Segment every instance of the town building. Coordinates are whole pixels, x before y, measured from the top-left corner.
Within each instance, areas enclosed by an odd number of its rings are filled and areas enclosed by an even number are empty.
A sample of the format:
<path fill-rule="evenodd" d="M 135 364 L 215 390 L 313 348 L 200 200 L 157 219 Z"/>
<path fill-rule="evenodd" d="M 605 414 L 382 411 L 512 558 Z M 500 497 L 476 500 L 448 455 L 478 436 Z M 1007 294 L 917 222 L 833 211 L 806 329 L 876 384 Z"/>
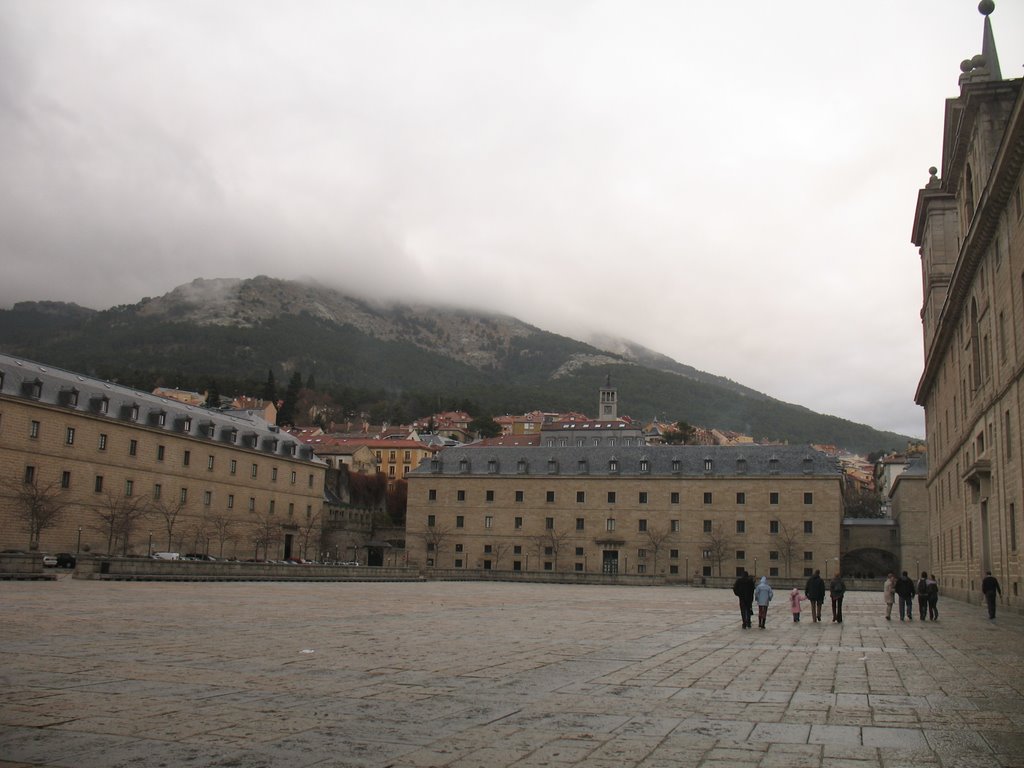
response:
<path fill-rule="evenodd" d="M 842 476 L 834 460 L 806 446 L 583 446 L 560 447 L 465 446 L 446 449 L 408 475 L 406 545 L 409 564 L 421 567 L 657 575 L 680 581 L 699 576 L 733 576 L 740 571 L 775 576 L 804 577 L 816 569 L 835 571 L 840 551 L 840 527 L 843 515 Z"/>
<path fill-rule="evenodd" d="M 1022 422 L 1024 403 L 1024 193 L 1021 170 L 1024 165 L 1024 97 L 1021 78 L 1003 79 L 990 17 L 994 4 L 985 0 L 978 6 L 984 17 L 981 53 L 961 63 L 958 95 L 945 101 L 941 169 L 931 168 L 929 182 L 918 193 L 911 240 L 920 250 L 923 284 L 922 322 L 925 360 L 915 399 L 925 410 L 929 468 L 927 478 L 930 560 L 944 594 L 977 601 L 985 571 L 992 571 L 1002 584 L 1004 606 L 1020 611 L 1022 568 L 1019 541 L 1024 490 Z"/>
<path fill-rule="evenodd" d="M 315 458 L 312 449 L 262 419 L 207 409 L 7 355 L 0 355 L 0 548 L 143 555 L 155 550 L 199 552 L 216 556 L 290 558 L 318 550 L 324 506 L 324 463 Z"/>

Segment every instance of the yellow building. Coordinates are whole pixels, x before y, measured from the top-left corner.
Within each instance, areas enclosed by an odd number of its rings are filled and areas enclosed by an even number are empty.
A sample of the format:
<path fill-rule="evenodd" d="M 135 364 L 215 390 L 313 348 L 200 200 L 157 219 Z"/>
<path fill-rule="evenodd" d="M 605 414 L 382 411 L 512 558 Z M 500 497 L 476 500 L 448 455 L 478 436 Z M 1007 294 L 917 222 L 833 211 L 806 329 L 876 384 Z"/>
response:
<path fill-rule="evenodd" d="M 288 558 L 318 551 L 324 502 L 324 464 L 314 458 L 313 450 L 265 421 L 193 406 L 40 364 L 0 354 L 0 546 L 4 548 L 144 555 L 153 550 L 193 552 L 222 556 Z"/>
<path fill-rule="evenodd" d="M 406 545 L 410 566 L 594 573 L 655 574 L 679 580 L 700 576 L 733 576 L 742 569 L 762 575 L 802 577 L 815 569 L 836 571 L 843 511 L 841 474 L 835 461 L 810 448 L 791 446 L 655 446 L 635 447 L 449 447 L 409 475 Z"/>
<path fill-rule="evenodd" d="M 1022 416 L 1024 412 L 1024 305 L 1021 298 L 1024 285 L 1024 129 L 1022 79 L 1002 79 L 989 13 L 993 7 L 987 0 L 978 7 L 985 16 L 981 53 L 961 63 L 959 96 L 946 100 L 941 171 L 932 167 L 930 180 L 918 195 L 912 238 L 920 250 L 924 293 L 922 311 L 925 363 L 915 400 L 925 408 L 928 455 L 928 494 L 930 561 L 943 593 L 964 599 L 980 600 L 980 581 L 989 570 L 1001 581 L 1004 606 L 1022 610 L 1020 544 L 1021 508 L 1024 503 L 1024 455 Z"/>

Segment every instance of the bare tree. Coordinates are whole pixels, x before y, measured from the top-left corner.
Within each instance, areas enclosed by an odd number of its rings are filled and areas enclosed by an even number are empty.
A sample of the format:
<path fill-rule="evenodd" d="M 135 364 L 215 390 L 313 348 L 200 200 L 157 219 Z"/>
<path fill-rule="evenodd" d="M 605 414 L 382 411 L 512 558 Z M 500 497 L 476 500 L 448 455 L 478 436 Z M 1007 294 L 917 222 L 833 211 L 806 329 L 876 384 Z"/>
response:
<path fill-rule="evenodd" d="M 322 526 L 321 524 L 322 514 L 320 510 L 308 513 L 305 519 L 305 523 L 299 526 L 300 543 L 301 559 L 307 559 L 307 552 L 312 535 L 316 531 L 322 532 Z M 321 548 L 317 546 L 317 553 Z"/>
<path fill-rule="evenodd" d="M 645 533 L 648 548 L 653 552 L 653 572 L 657 574 L 657 569 L 659 553 L 664 549 L 665 545 L 673 539 L 674 535 L 669 525 L 662 528 L 648 527 Z"/>
<path fill-rule="evenodd" d="M 112 554 L 117 545 L 121 546 L 122 554 L 126 554 L 133 531 L 138 522 L 146 516 L 148 508 L 144 498 L 106 492 L 101 502 L 94 511 L 99 521 L 94 527 L 98 531 L 107 536 L 107 555 Z"/>
<path fill-rule="evenodd" d="M 722 574 L 721 569 L 722 563 L 726 559 L 733 545 L 732 538 L 723 528 L 720 524 L 715 524 L 712 529 L 704 534 L 703 549 L 704 559 L 710 560 L 717 570 L 719 578 Z"/>
<path fill-rule="evenodd" d="M 280 523 L 271 515 L 266 513 L 259 516 L 253 524 L 254 541 L 258 558 L 259 549 L 262 547 L 264 552 L 264 559 L 269 559 L 269 554 L 270 548 L 280 542 L 282 536 Z"/>
<path fill-rule="evenodd" d="M 224 514 L 213 514 L 208 518 L 208 522 L 214 535 L 217 539 L 219 543 L 219 557 L 223 558 L 224 548 L 224 544 L 228 541 L 233 539 L 234 527 L 234 519 Z"/>
<path fill-rule="evenodd" d="M 179 498 L 174 501 L 168 501 L 162 498 L 158 499 L 154 499 L 150 502 L 149 507 L 154 516 L 162 520 L 167 534 L 167 551 L 173 551 L 173 533 L 175 525 L 179 516 L 186 507 L 186 503 Z"/>
<path fill-rule="evenodd" d="M 785 563 L 786 569 L 786 576 L 789 577 L 792 562 L 796 558 L 799 548 L 799 539 L 797 533 L 780 522 L 780 526 L 776 545 L 778 549 L 780 559 Z"/>
<path fill-rule="evenodd" d="M 58 481 L 43 485 L 38 482 L 34 474 L 24 482 L 6 481 L 2 485 L 16 498 L 15 514 L 25 525 L 28 530 L 30 552 L 38 549 L 42 532 L 57 525 L 69 504 L 64 498 L 63 489 Z"/>
<path fill-rule="evenodd" d="M 552 556 L 552 563 L 554 571 L 558 571 L 558 555 L 568 537 L 568 533 L 551 528 L 544 531 L 544 533 L 532 537 L 532 544 L 537 557 L 537 562 L 543 562 L 543 558 L 549 555 Z"/>
<path fill-rule="evenodd" d="M 450 536 L 450 529 L 445 527 L 429 526 L 422 534 L 426 547 L 429 559 L 431 551 L 433 554 L 434 567 L 438 567 L 439 563 L 440 554 L 445 543 Z"/>
<path fill-rule="evenodd" d="M 500 562 L 503 558 L 511 549 L 512 545 L 505 543 L 498 543 L 493 546 L 492 551 L 494 558 L 494 563 L 496 570 L 500 564 Z"/>

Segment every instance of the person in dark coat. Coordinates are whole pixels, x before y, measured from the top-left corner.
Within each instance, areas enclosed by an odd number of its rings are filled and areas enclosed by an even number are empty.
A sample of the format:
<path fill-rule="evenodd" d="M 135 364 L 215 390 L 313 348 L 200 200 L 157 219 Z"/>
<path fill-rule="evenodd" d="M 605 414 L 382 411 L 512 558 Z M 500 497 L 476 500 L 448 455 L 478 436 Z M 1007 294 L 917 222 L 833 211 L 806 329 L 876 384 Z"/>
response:
<path fill-rule="evenodd" d="M 922 572 L 916 587 L 918 601 L 919 619 L 923 621 L 928 618 L 927 609 L 928 611 L 928 595 L 927 572 Z"/>
<path fill-rule="evenodd" d="M 905 615 L 909 621 L 913 621 L 913 598 L 915 594 L 915 589 L 913 580 L 909 577 L 908 572 L 904 570 L 900 576 L 896 578 L 894 590 L 899 599 L 899 609 L 900 621 L 904 621 Z"/>
<path fill-rule="evenodd" d="M 996 604 L 997 596 L 1001 596 L 1001 588 L 997 579 L 992 575 L 991 571 L 987 571 L 986 575 L 981 584 L 981 589 L 987 603 L 988 611 L 990 620 L 994 620 L 996 616 Z"/>
<path fill-rule="evenodd" d="M 826 586 L 824 580 L 821 578 L 819 570 L 815 570 L 813 574 L 806 583 L 804 592 L 811 604 L 812 618 L 813 622 L 821 622 L 821 612 L 826 593 Z"/>
<path fill-rule="evenodd" d="M 839 572 L 837 572 L 830 583 L 829 589 L 832 607 L 833 622 L 838 623 L 842 623 L 842 604 L 846 589 L 846 585 Z"/>
<path fill-rule="evenodd" d="M 752 612 L 752 608 L 755 585 L 754 579 L 745 569 L 734 583 L 733 592 L 738 597 L 742 623 L 742 628 L 751 628 Z"/>
<path fill-rule="evenodd" d="M 937 604 L 939 595 L 939 591 L 934 572 L 927 580 L 927 597 L 929 614 L 929 618 L 933 621 L 938 620 L 938 615 Z"/>

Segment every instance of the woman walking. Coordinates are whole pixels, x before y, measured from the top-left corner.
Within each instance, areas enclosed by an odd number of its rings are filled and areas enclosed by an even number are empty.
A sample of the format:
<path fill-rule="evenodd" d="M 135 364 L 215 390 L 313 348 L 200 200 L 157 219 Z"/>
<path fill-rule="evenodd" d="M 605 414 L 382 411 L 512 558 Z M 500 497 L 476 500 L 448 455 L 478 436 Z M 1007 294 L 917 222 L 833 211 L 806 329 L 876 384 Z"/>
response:
<path fill-rule="evenodd" d="M 754 591 L 754 599 L 758 606 L 758 614 L 759 628 L 765 628 L 768 609 L 769 604 L 773 597 L 773 590 L 767 581 L 767 577 L 762 576 Z"/>

